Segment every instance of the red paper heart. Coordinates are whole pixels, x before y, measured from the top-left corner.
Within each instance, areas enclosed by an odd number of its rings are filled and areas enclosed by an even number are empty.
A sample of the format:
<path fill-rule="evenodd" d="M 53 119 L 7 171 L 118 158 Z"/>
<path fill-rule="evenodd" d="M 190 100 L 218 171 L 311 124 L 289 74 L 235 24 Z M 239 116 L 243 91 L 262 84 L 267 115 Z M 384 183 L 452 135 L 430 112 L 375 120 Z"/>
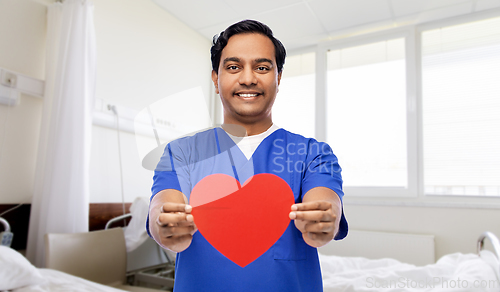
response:
<path fill-rule="evenodd" d="M 192 212 L 197 228 L 209 243 L 221 253 L 239 266 L 244 267 L 255 260 L 264 253 L 282 236 L 290 222 L 289 216 L 290 208 L 294 201 L 293 192 L 287 183 L 278 176 L 271 174 L 258 174 L 250 178 L 240 187 L 239 182 L 232 177 L 224 174 L 214 174 L 206 177 L 196 184 L 190 195 L 190 204 L 193 208 Z"/>

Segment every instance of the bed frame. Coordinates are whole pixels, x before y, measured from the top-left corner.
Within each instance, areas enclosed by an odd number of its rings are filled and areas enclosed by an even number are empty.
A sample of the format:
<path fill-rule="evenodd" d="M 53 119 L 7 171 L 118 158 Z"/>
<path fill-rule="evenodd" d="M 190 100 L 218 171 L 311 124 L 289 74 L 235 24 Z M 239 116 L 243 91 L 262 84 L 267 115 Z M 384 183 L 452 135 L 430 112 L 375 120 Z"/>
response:
<path fill-rule="evenodd" d="M 10 225 L 11 231 L 14 235 L 11 247 L 16 250 L 26 250 L 27 242 L 31 204 L 23 204 L 23 205 L 4 215 L 4 219 L 8 221 Z M 89 231 L 100 230 L 104 229 L 106 224 L 110 219 L 123 214 L 122 203 L 89 203 Z M 0 213 L 15 208 L 18 204 L 0 204 Z M 122 222 L 118 222 L 112 227 L 125 226 L 131 218 L 126 218 L 126 224 Z M 126 211 L 128 213 L 131 203 L 125 203 Z M 3 227 L 0 227 L 0 232 L 4 230 Z"/>
<path fill-rule="evenodd" d="M 478 239 L 477 244 L 477 252 L 480 257 L 480 253 L 481 251 L 484 247 L 484 243 L 485 239 L 488 239 L 492 245 L 494 251 L 500 263 L 500 240 L 492 233 L 487 231 L 487 232 L 482 233 Z M 500 268 L 500 264 L 499 265 L 499 270 Z"/>
<path fill-rule="evenodd" d="M 333 241 L 322 247 L 318 248 L 319 252 L 325 255 L 333 255 L 351 257 L 363 257 L 371 259 L 389 258 L 393 258 L 403 262 L 420 266 L 435 263 L 434 242 L 434 235 L 426 235 L 395 233 L 357 230 L 350 230 L 348 236 L 344 239 L 340 241 Z M 500 241 L 492 232 L 484 232 L 479 237 L 477 243 L 477 250 L 478 256 L 485 245 L 485 240 L 488 239 L 497 258 L 500 259 Z"/>

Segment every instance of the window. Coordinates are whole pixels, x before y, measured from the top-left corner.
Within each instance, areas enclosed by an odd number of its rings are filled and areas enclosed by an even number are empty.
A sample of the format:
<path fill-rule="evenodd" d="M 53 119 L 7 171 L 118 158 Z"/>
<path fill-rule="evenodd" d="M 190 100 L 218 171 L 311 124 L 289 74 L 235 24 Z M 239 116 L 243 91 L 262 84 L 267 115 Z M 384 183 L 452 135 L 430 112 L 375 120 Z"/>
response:
<path fill-rule="evenodd" d="M 279 92 L 273 107 L 273 120 L 277 125 L 295 133 L 300 134 L 306 137 L 315 137 L 315 81 L 316 77 L 315 70 L 315 53 L 311 52 L 287 57 L 284 67 L 283 74 L 279 88 Z"/>
<path fill-rule="evenodd" d="M 500 196 L 500 17 L 429 30 L 422 32 L 422 101 L 424 188 L 426 194 L 441 195 Z"/>
<path fill-rule="evenodd" d="M 314 53 L 306 53 L 287 57 L 280 88 L 273 112 L 273 119 L 278 125 L 300 134 L 328 142 L 339 159 L 347 197 L 362 204 L 407 204 L 443 206 L 474 206 L 500 208 L 500 18 L 497 10 L 460 17 L 337 40 L 318 44 Z"/>
<path fill-rule="evenodd" d="M 332 49 L 327 54 L 327 140 L 340 160 L 343 170 L 344 186 L 349 187 L 393 187 L 408 188 L 407 156 L 406 75 L 405 38 L 400 37 L 354 46 L 344 46 L 338 49 Z"/>

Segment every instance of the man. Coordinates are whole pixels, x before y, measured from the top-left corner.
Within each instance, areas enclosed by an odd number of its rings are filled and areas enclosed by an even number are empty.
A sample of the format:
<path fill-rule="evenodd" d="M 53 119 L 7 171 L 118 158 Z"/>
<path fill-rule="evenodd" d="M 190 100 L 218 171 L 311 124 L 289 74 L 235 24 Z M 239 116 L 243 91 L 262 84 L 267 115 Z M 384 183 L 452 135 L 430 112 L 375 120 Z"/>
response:
<path fill-rule="evenodd" d="M 148 222 L 148 230 L 153 238 L 163 247 L 177 252 L 175 291 L 322 291 L 321 275 L 316 247 L 324 245 L 333 239 L 341 239 L 346 236 L 348 227 L 342 211 L 342 183 L 338 161 L 328 145 L 289 132 L 273 124 L 271 110 L 277 94 L 286 53 L 285 49 L 266 25 L 256 21 L 247 20 L 232 25 L 215 38 L 211 49 L 212 59 L 212 80 L 224 106 L 224 124 L 222 128 L 216 128 L 174 141 L 169 144 L 155 172 Z M 188 202 L 193 187 L 203 178 L 213 173 L 224 173 L 237 179 L 242 183 L 254 174 L 270 173 L 278 176 L 287 182 L 293 192 L 295 203 L 290 208 L 290 224 L 284 233 L 270 249 L 245 267 L 240 267 L 220 253 L 198 232 Z M 243 128 L 247 135 L 235 134 L 234 127 Z"/>

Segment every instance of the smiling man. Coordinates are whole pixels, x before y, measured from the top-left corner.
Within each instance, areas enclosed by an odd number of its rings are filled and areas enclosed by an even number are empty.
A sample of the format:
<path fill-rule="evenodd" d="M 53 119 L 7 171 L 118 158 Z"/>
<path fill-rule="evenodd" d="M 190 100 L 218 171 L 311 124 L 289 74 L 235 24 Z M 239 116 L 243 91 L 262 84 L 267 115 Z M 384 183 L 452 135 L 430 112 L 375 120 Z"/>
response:
<path fill-rule="evenodd" d="M 324 245 L 333 239 L 343 239 L 347 234 L 348 227 L 342 209 L 342 180 L 337 159 L 327 144 L 289 132 L 276 126 L 272 120 L 272 107 L 277 95 L 286 54 L 285 48 L 273 35 L 269 27 L 257 21 L 245 20 L 229 27 L 216 38 L 211 49 L 212 61 L 212 78 L 216 91 L 220 96 L 224 109 L 224 126 L 173 141 L 167 146 L 155 173 L 148 222 L 148 232 L 161 246 L 177 252 L 175 291 L 322 291 L 321 274 L 316 247 Z M 219 173 L 229 175 L 242 183 L 256 174 L 272 174 L 285 181 L 293 193 L 295 203 L 289 207 L 290 223 L 283 234 L 267 251 L 244 267 L 239 266 L 215 249 L 197 229 L 188 203 L 193 187 L 205 177 Z M 261 200 L 258 204 L 266 205 L 266 199 Z M 243 129 L 242 133 L 238 133 L 237 128 Z M 235 218 L 227 218 L 228 223 Z M 275 222 L 264 222 L 270 225 Z"/>
<path fill-rule="evenodd" d="M 244 126 L 249 136 L 265 132 L 272 125 L 271 110 L 278 91 L 278 87 L 281 77 L 281 70 L 276 63 L 273 43 L 267 36 L 255 33 L 246 33 L 232 36 L 228 41 L 221 54 L 214 62 L 219 63 L 212 72 L 212 78 L 217 92 L 220 96 L 224 109 L 224 123 Z"/>

